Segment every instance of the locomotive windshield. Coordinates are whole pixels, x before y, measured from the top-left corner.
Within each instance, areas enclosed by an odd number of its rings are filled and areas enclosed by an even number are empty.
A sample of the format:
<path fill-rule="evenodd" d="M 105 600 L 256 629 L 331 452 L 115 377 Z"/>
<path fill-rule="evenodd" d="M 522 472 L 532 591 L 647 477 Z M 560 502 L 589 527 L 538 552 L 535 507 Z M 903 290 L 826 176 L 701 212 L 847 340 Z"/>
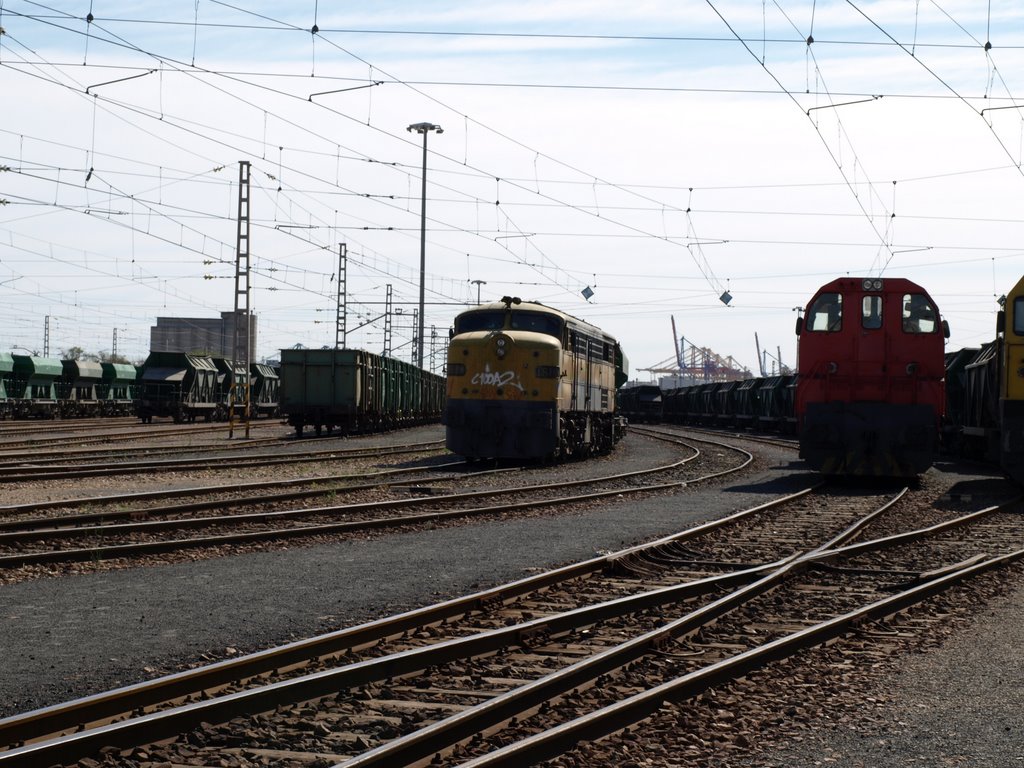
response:
<path fill-rule="evenodd" d="M 456 318 L 455 329 L 456 334 L 475 331 L 498 330 L 504 328 L 505 311 L 496 310 L 492 311 L 482 311 L 467 313 Z"/>
<path fill-rule="evenodd" d="M 809 309 L 805 328 L 810 331 L 831 332 L 837 332 L 841 330 L 842 324 L 842 295 L 838 293 L 822 293 L 815 300 Z"/>
<path fill-rule="evenodd" d="M 499 330 L 507 328 L 513 330 L 531 331 L 545 334 L 561 339 L 562 335 L 562 320 L 557 315 L 527 311 L 484 310 L 465 313 L 457 318 L 455 330 L 457 334 L 475 331 Z M 506 327 L 506 318 L 509 319 Z"/>
<path fill-rule="evenodd" d="M 882 296 L 878 295 L 865 295 L 862 300 L 862 327 L 866 329 L 878 329 L 882 327 L 882 307 L 883 305 Z"/>
<path fill-rule="evenodd" d="M 903 299 L 903 331 L 910 333 L 934 333 L 938 327 L 938 314 L 925 295 L 921 294 L 904 294 Z"/>

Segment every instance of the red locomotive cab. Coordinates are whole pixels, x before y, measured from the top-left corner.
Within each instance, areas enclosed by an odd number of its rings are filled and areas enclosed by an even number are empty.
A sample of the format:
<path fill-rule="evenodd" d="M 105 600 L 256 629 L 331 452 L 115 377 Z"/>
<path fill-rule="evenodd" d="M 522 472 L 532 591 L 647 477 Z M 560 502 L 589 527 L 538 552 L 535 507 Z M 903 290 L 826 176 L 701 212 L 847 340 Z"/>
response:
<path fill-rule="evenodd" d="M 811 300 L 798 330 L 799 374 L 795 405 L 802 455 L 815 468 L 830 474 L 913 476 L 928 469 L 934 457 L 944 405 L 944 340 L 948 333 L 935 303 L 922 287 L 902 278 L 841 278 L 822 287 Z"/>

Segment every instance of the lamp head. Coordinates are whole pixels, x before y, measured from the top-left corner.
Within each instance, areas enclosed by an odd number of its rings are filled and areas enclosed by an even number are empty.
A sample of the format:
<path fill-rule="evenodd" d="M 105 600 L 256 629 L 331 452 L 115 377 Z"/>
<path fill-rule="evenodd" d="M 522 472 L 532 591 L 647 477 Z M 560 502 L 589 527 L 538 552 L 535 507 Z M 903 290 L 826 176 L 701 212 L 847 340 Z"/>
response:
<path fill-rule="evenodd" d="M 439 134 L 443 133 L 443 127 L 427 122 L 422 122 L 420 123 L 412 124 L 407 127 L 407 131 L 412 132 L 416 132 L 420 134 L 425 134 L 430 131 L 434 131 Z"/>

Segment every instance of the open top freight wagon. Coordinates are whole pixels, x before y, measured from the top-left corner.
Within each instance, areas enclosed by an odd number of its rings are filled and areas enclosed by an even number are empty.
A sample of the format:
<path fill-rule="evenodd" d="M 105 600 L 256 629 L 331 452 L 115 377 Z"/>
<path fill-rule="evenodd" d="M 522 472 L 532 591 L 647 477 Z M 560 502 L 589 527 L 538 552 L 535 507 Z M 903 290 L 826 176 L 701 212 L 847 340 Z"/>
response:
<path fill-rule="evenodd" d="M 362 350 L 340 349 L 286 349 L 281 351 L 280 390 L 280 411 L 300 436 L 307 425 L 313 427 L 317 435 L 339 428 L 343 433 L 378 431 L 438 419 L 442 404 L 443 378 L 407 363 Z"/>

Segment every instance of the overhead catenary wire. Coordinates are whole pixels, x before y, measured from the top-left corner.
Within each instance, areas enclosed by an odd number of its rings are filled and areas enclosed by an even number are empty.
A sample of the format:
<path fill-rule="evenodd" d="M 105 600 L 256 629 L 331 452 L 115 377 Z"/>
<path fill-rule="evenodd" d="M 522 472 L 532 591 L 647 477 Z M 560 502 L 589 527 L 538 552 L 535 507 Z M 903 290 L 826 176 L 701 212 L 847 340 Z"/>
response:
<path fill-rule="evenodd" d="M 286 210 L 284 218 L 292 216 L 296 222 L 306 220 L 312 215 L 322 222 L 321 236 L 311 232 L 312 237 L 308 238 L 312 244 L 324 237 L 329 236 L 331 232 L 340 232 L 339 224 L 335 217 L 332 221 L 328 205 L 319 208 L 319 203 L 314 204 L 309 200 L 303 200 L 300 196 L 307 195 L 314 197 L 324 195 L 323 190 L 317 190 L 315 184 L 303 184 L 303 179 L 293 175 L 285 168 L 284 174 L 292 184 L 290 193 L 286 184 L 282 193 L 292 195 L 290 202 L 291 207 Z M 530 203 L 508 197 L 502 201 L 501 212 L 509 214 L 510 220 L 515 224 L 523 215 L 516 212 L 531 206 L 539 207 L 544 206 L 560 207 L 562 194 L 553 194 L 548 202 L 541 201 Z M 521 248 L 515 248 L 510 253 L 507 249 L 508 243 L 495 243 L 513 262 L 522 259 L 524 266 L 542 263 L 539 253 L 534 259 L 533 254 L 525 254 Z M 445 228 L 445 222 L 439 220 L 434 230 L 439 233 L 447 230 L 468 232 L 472 230 L 482 236 L 487 235 L 487 229 L 479 226 L 474 230 L 465 226 L 463 222 L 457 221 L 450 222 L 453 226 Z M 546 187 L 546 191 L 550 192 L 553 184 L 562 182 L 556 179 L 545 181 L 542 174 L 534 173 L 530 174 L 529 184 L 536 193 L 536 187 Z M 628 238 L 637 239 L 645 239 L 652 233 L 651 227 L 636 227 L 635 233 L 621 233 L 613 235 L 605 235 L 610 238 L 624 239 Z M 610 212 L 632 210 L 625 206 L 617 206 L 606 202 L 602 193 L 601 198 L 601 210 L 603 223 L 608 221 Z M 667 207 L 657 198 L 662 192 L 655 192 L 650 196 L 654 202 L 647 203 L 647 207 L 663 210 Z M 93 50 L 98 50 L 98 44 L 99 24 L 93 24 L 90 32 L 93 36 L 92 40 Z M 466 195 L 467 204 L 472 205 L 486 204 L 486 200 L 478 195 Z M 163 212 L 173 217 L 182 217 L 182 222 L 187 222 L 187 214 L 183 212 L 174 212 L 173 207 L 169 205 Z M 383 226 L 388 226 L 387 220 L 392 213 L 383 213 L 376 216 L 378 223 Z M 584 231 L 574 232 L 572 227 L 566 227 L 561 234 L 565 236 L 586 235 Z M 631 185 L 609 184 L 610 189 L 624 190 Z M 588 210 L 587 206 L 582 205 L 577 201 L 566 200 L 566 202 L 574 202 L 580 212 Z M 693 205 L 692 214 L 702 216 L 704 212 Z M 90 68 L 97 60 L 97 56 L 90 53 L 89 62 Z M 565 263 L 556 265 L 565 270 L 567 274 L 571 274 L 574 270 L 568 269 Z M 467 186 L 455 187 L 459 193 L 465 194 L 468 190 Z M 593 181 L 580 179 L 574 182 L 578 184 L 593 184 Z M 520 178 L 518 182 L 526 187 L 525 174 L 519 174 Z M 531 172 L 536 168 L 536 162 L 532 159 L 538 156 L 534 154 L 531 159 Z M 257 101 L 253 101 L 257 108 L 263 108 L 267 104 Z M 488 175 L 485 173 L 467 176 L 468 179 Z M 394 209 L 395 214 L 401 207 L 402 201 L 400 199 Z M 234 145 L 239 146 L 238 142 L 225 142 L 224 146 Z M 596 210 L 596 206 L 592 206 L 588 209 L 591 216 Z M 284 154 L 287 158 L 294 149 L 286 149 Z M 196 135 L 203 132 L 203 128 L 197 125 Z M 403 169 L 399 166 L 392 166 L 404 173 L 410 169 Z M 60 183 L 64 184 L 66 180 L 60 171 Z M 117 106 L 117 109 L 128 109 L 131 105 Z M 338 194 L 358 194 L 354 190 L 350 192 L 341 192 Z M 643 210 L 644 205 L 636 205 L 635 210 Z M 222 154 L 215 160 L 223 162 L 224 158 Z M 545 232 L 544 236 L 551 236 L 558 233 Z M 136 47 L 142 50 L 147 46 L 138 44 Z M 117 177 L 110 176 L 108 171 L 107 179 L 113 179 Z M 739 242 L 742 240 L 735 238 L 731 242 Z M 134 122 L 138 123 L 138 118 L 131 118 Z M 444 171 L 438 171 L 439 179 Z M 460 145 L 459 150 L 461 156 L 463 149 Z M 523 229 L 521 225 L 516 224 L 519 230 Z M 457 200 L 456 196 L 451 196 L 451 200 Z M 350 227 L 347 232 L 355 232 Z M 398 231 L 402 228 L 397 228 L 390 231 Z M 499 231 L 495 229 L 491 233 L 492 238 L 494 232 Z M 87 29 L 82 23 L 82 30 Z M 293 238 L 296 233 L 289 233 Z M 964 217 L 965 221 L 972 217 Z M 335 176 L 332 169 L 331 177 Z M 763 213 L 771 214 L 770 210 Z M 342 225 L 351 222 L 341 222 Z M 752 237 L 751 242 L 757 242 Z M 571 182 L 564 182 L 568 186 Z M 445 247 L 439 243 L 438 247 Z M 552 254 L 551 258 L 558 258 Z M 480 258 L 487 258 L 481 254 Z M 494 211 L 499 212 L 496 206 Z M 328 24 L 323 26 L 328 29 Z M 678 205 L 673 207 L 678 210 Z M 531 232 L 536 228 L 531 227 Z M 189 19 L 194 23 L 195 19 Z M 823 43 L 823 39 L 817 42 Z M 326 178 L 327 174 L 321 174 Z M 133 190 L 127 190 L 130 194 Z M 198 28 L 194 26 L 193 31 Z M 193 46 L 193 57 L 195 50 Z M 696 190 L 701 188 L 695 186 Z M 901 210 L 901 214 L 906 212 Z M 105 94 L 104 98 L 108 98 Z M 511 174 L 508 178 L 512 178 Z"/>

